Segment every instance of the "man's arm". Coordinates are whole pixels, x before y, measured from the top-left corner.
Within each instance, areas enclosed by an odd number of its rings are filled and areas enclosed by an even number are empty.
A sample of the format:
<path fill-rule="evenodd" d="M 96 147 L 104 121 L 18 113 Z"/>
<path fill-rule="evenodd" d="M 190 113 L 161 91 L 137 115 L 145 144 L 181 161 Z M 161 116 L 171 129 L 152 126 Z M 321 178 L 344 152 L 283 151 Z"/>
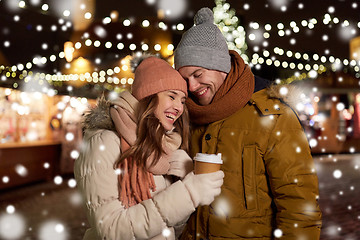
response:
<path fill-rule="evenodd" d="M 291 108 L 284 106 L 286 111 L 278 117 L 276 125 L 269 140 L 269 148 L 264 157 L 271 190 L 276 208 L 276 228 L 280 230 L 278 233 L 282 234 L 282 239 L 319 239 L 321 226 L 321 211 L 318 202 L 318 180 L 315 169 L 308 142 L 306 136 L 296 115 Z"/>

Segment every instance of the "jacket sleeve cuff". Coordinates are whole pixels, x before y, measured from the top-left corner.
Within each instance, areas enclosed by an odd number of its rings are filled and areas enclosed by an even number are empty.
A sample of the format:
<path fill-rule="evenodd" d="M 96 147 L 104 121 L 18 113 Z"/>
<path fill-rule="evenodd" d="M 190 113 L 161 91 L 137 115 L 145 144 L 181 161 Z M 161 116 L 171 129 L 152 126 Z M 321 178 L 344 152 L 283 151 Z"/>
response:
<path fill-rule="evenodd" d="M 161 216 L 162 216 L 168 227 L 169 226 L 173 226 L 183 221 L 189 217 L 191 213 L 195 211 L 194 205 L 192 201 L 188 191 L 182 181 L 177 181 L 167 188 L 165 191 L 161 192 L 155 196 L 153 198 L 154 203 L 157 207 Z"/>

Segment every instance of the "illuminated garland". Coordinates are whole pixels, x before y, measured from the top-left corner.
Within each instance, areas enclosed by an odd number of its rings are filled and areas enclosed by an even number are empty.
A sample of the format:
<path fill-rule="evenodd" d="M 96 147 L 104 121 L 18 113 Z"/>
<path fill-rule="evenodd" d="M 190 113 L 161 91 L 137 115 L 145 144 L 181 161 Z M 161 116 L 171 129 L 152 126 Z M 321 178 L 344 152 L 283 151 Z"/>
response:
<path fill-rule="evenodd" d="M 284 61 L 281 65 L 284 68 L 290 67 L 290 69 L 295 69 L 302 70 L 304 69 L 309 71 L 309 70 L 313 69 L 317 70 L 318 66 L 321 66 L 329 62 L 332 67 L 334 71 L 342 65 L 346 66 L 350 66 L 355 72 L 360 72 L 360 61 L 352 60 L 350 61 L 347 59 L 342 60 L 329 55 L 328 59 L 326 56 L 319 56 L 318 54 L 314 54 L 311 60 L 308 54 L 304 54 L 302 55 L 298 52 L 295 53 L 291 51 L 286 51 L 287 58 L 294 57 L 301 60 L 306 61 L 312 60 L 312 61 L 316 63 L 311 64 L 306 64 L 300 63 L 296 64 L 291 62 Z M 270 66 L 272 62 L 279 62 L 279 60 L 276 60 L 274 57 L 270 58 L 270 53 L 267 49 L 262 52 L 262 56 L 268 60 L 264 61 L 261 57 L 260 58 L 258 53 L 254 53 L 252 57 L 251 63 L 256 64 L 261 64 L 265 63 Z M 282 48 L 275 47 L 273 53 L 281 56 L 285 54 L 285 52 Z M 273 64 L 277 67 L 281 67 L 280 64 Z"/>
<path fill-rule="evenodd" d="M 258 53 L 254 53 L 251 60 L 245 53 L 247 47 L 245 30 L 242 26 L 238 26 L 238 19 L 235 15 L 235 10 L 230 8 L 230 5 L 224 0 L 216 0 L 216 6 L 214 9 L 214 14 L 215 22 L 223 33 L 228 42 L 229 49 L 237 50 L 247 63 L 254 67 L 264 64 L 295 70 L 317 71 L 320 73 L 328 69 L 323 65 L 329 62 L 333 71 L 337 69 L 340 64 L 352 67 L 355 72 L 359 72 L 360 61 L 341 59 L 331 56 L 327 57 L 316 54 L 312 55 L 312 59 L 315 63 L 313 65 L 276 60 L 274 57 L 270 57 L 270 52 L 264 48 L 261 58 Z M 63 59 L 65 56 L 64 52 L 60 52 L 57 57 L 55 54 L 48 57 L 35 57 L 32 61 L 25 64 L 20 64 L 12 66 L 0 66 L 1 81 L 5 81 L 7 77 L 23 79 L 26 83 L 31 80 L 46 81 L 51 83 L 55 82 L 80 81 L 92 83 L 127 84 L 132 84 L 133 78 L 118 78 L 114 75 L 122 71 L 127 71 L 128 67 L 125 63 L 118 67 L 97 72 L 81 74 L 71 74 L 67 75 L 59 74 L 55 74 L 33 73 L 31 70 L 33 65 L 46 64 L 48 61 L 55 62 L 58 58 Z M 99 47 L 103 45 L 107 48 L 113 47 L 113 43 L 109 42 L 101 43 L 101 40 L 92 40 L 88 38 L 74 44 L 75 49 L 80 49 L 83 47 Z M 308 54 L 302 54 L 298 52 L 286 51 L 278 47 L 275 47 L 273 53 L 282 57 L 285 53 L 288 58 L 294 57 L 306 61 L 311 60 Z M 306 27 L 310 29 L 314 28 L 318 21 L 317 19 L 313 18 L 308 21 L 302 19 L 301 24 L 291 21 L 289 25 L 294 33 L 298 33 L 300 30 L 299 26 Z M 330 14 L 325 14 L 322 22 L 326 25 L 331 23 L 338 24 L 341 22 L 337 17 L 331 18 Z M 278 36 L 284 36 L 288 34 L 283 23 L 278 23 L 276 27 L 278 31 Z M 275 28 L 271 25 L 267 24 L 262 27 L 266 30 L 263 34 L 263 38 L 270 38 L 269 31 Z M 296 74 L 288 79 L 302 79 L 310 74 Z M 171 27 L 172 29 L 180 31 L 184 30 L 184 25 L 180 23 Z M 257 22 L 251 22 L 250 28 L 256 30 L 261 27 Z M 157 26 L 165 31 L 168 27 L 164 22 L 159 22 Z M 150 22 L 146 19 L 141 22 L 141 27 L 150 27 Z M 128 47 L 131 51 L 135 51 L 139 47 L 132 42 Z M 146 44 L 141 44 L 140 49 L 146 52 L 151 48 Z M 107 24 L 113 21 L 111 17 L 107 17 L 103 19 L 103 24 Z M 159 43 L 152 46 L 155 51 L 160 51 L 162 47 Z M 133 23 L 128 19 L 126 19 L 122 22 L 124 26 L 129 26 Z M 119 42 L 115 46 L 120 50 L 126 47 L 123 43 Z M 256 36 L 253 33 L 249 33 L 248 38 L 253 41 Z M 349 21 L 346 20 L 341 23 L 344 27 L 349 26 Z M 25 1 L 20 1 L 19 6 L 25 8 Z M 46 12 L 48 7 L 45 3 L 41 9 Z M 171 43 L 167 47 L 171 52 L 174 47 Z M 85 18 L 88 19 L 92 17 L 89 13 Z M 356 26 L 360 29 L 360 21 Z"/>

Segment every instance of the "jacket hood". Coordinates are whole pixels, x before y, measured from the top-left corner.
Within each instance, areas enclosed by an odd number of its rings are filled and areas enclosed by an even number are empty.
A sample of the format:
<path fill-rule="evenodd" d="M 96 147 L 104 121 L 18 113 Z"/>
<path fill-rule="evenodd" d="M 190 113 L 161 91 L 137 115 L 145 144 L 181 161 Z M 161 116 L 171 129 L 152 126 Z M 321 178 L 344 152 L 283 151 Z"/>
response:
<path fill-rule="evenodd" d="M 293 109 L 297 109 L 297 105 L 300 103 L 304 103 L 305 101 L 305 95 L 300 89 L 300 88 L 293 85 L 281 85 L 271 84 L 267 89 L 267 93 L 270 98 L 277 98 L 288 105 Z"/>
<path fill-rule="evenodd" d="M 83 119 L 83 128 L 86 130 L 91 130 L 104 129 L 109 130 L 116 131 L 114 124 L 110 116 L 110 107 L 112 104 L 111 102 L 105 99 L 105 98 L 103 94 L 97 101 L 97 105 L 93 108 L 86 112 Z"/>

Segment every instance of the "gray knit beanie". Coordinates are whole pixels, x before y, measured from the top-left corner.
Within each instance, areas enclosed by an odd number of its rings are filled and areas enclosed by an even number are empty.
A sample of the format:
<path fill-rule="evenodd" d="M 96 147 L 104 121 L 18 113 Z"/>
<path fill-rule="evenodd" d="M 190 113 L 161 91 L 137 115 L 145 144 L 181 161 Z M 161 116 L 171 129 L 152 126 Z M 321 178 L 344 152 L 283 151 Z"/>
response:
<path fill-rule="evenodd" d="M 231 60 L 226 40 L 218 27 L 214 23 L 214 16 L 212 11 L 209 8 L 205 7 L 198 11 L 194 18 L 194 24 L 188 31 L 184 33 L 181 40 L 174 53 L 174 57 L 175 67 L 177 70 L 185 66 L 197 66 L 212 70 L 216 70 L 228 73 L 230 72 L 231 64 Z"/>

